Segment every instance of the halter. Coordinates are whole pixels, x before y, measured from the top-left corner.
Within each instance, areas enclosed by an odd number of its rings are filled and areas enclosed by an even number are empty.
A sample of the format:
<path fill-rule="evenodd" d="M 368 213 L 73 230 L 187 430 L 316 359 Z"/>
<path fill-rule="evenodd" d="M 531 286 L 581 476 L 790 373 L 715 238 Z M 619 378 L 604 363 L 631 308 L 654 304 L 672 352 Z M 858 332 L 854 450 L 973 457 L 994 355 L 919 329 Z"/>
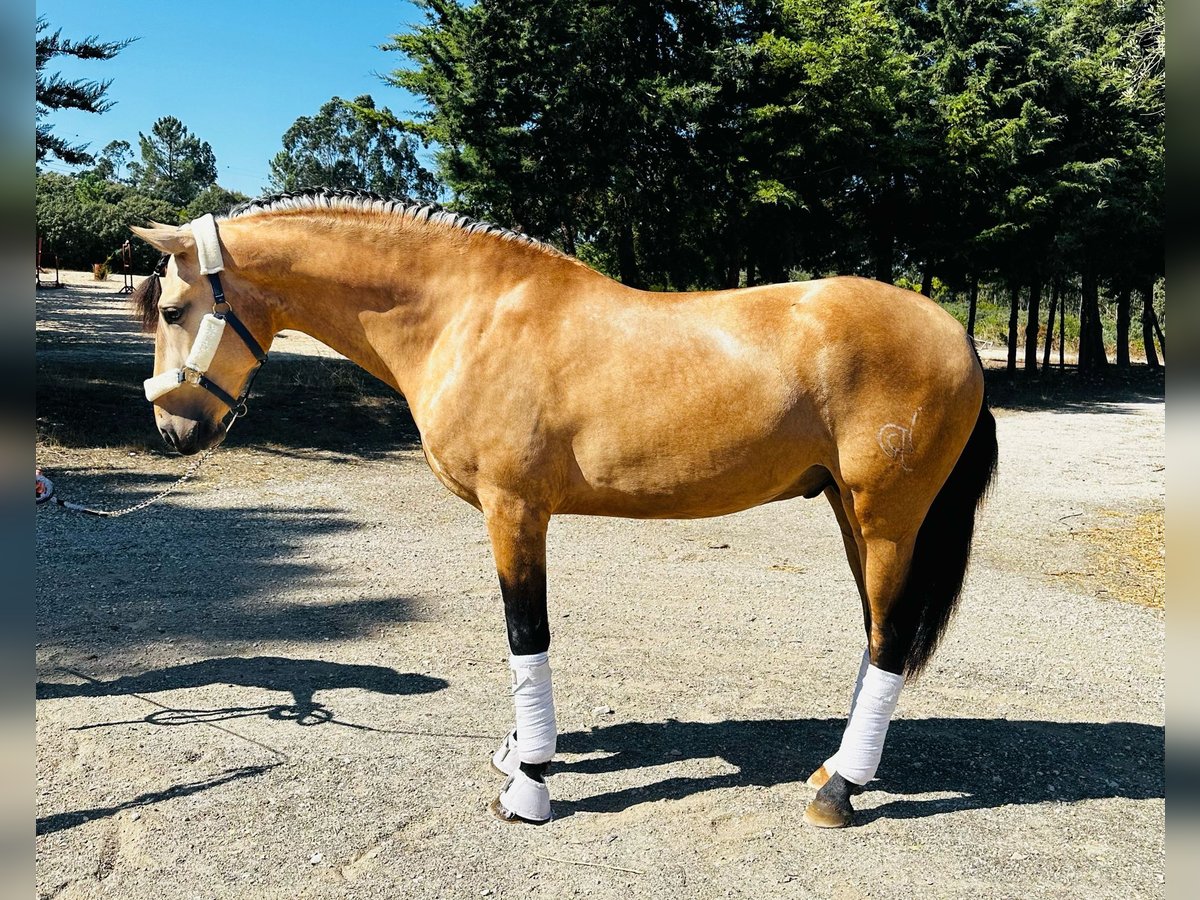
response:
<path fill-rule="evenodd" d="M 212 312 L 204 316 L 189 353 L 182 367 L 169 370 L 144 381 L 146 399 L 152 402 L 184 384 L 193 384 L 209 392 L 230 410 L 223 422 L 227 431 L 235 420 L 247 413 L 246 403 L 253 381 L 268 356 L 246 326 L 236 315 L 224 294 L 219 274 L 224 268 L 214 217 L 208 214 L 190 223 L 195 240 L 201 272 L 209 279 L 213 295 Z M 213 360 L 227 325 L 231 327 L 257 361 L 239 395 L 235 397 L 208 378 L 206 373 Z M 169 255 L 164 254 L 151 277 L 164 276 Z"/>

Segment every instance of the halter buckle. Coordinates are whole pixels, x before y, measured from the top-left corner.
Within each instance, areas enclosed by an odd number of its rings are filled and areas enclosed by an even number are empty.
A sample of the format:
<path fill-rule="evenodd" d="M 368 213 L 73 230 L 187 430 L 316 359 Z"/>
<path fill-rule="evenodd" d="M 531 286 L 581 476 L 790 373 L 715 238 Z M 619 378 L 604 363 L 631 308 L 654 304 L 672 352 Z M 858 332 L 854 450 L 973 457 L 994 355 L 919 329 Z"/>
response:
<path fill-rule="evenodd" d="M 204 373 L 196 369 L 189 366 L 185 366 L 180 369 L 181 379 L 181 383 L 186 383 L 198 386 L 201 386 L 201 379 Z"/>

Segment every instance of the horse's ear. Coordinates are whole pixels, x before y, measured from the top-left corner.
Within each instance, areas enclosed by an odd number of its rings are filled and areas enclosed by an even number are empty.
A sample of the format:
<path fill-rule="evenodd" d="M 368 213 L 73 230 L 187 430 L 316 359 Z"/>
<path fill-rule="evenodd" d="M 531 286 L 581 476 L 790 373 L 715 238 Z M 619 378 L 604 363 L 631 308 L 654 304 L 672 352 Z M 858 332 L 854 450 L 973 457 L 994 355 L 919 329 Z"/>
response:
<path fill-rule="evenodd" d="M 148 227 L 130 226 L 133 233 L 140 238 L 154 247 L 165 253 L 176 255 L 195 247 L 195 242 L 191 229 L 186 227 L 169 225 L 151 221 Z"/>

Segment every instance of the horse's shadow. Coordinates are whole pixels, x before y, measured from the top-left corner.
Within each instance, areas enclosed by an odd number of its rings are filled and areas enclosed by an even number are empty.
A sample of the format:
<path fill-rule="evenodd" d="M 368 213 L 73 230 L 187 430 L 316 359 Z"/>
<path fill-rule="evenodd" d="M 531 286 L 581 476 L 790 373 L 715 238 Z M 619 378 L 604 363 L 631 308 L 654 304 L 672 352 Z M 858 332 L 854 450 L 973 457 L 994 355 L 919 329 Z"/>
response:
<path fill-rule="evenodd" d="M 1025 804 L 1109 798 L 1156 799 L 1164 797 L 1164 727 L 1130 722 L 1095 723 L 933 718 L 896 720 L 890 727 L 883 764 L 872 788 L 904 796 L 858 812 L 855 821 L 864 824 L 878 818 L 918 818 L 947 812 Z M 555 804 L 557 817 L 579 812 L 615 812 L 646 802 L 674 799 L 724 787 L 770 786 L 803 781 L 838 744 L 845 720 L 802 719 L 798 720 L 736 720 L 714 723 L 681 722 L 625 723 L 560 735 L 558 750 L 572 754 L 604 753 L 608 755 L 556 763 L 553 771 L 585 774 L 652 767 L 686 760 L 719 757 L 737 769 L 733 772 L 698 777 L 672 776 L 650 784 Z"/>
<path fill-rule="evenodd" d="M 255 707 L 235 707 L 213 710 L 163 708 L 141 720 L 158 725 L 188 724 L 257 715 L 309 726 L 336 720 L 333 712 L 314 699 L 318 691 L 355 688 L 387 695 L 408 695 L 434 692 L 448 686 L 444 679 L 403 672 L 381 666 L 337 663 L 318 660 L 260 656 L 216 658 L 153 670 L 137 675 L 123 676 L 109 681 L 87 680 L 81 683 L 39 681 L 36 687 L 36 699 L 136 695 L 220 684 L 242 687 L 254 687 L 292 694 L 293 704 L 273 704 Z M 108 722 L 82 727 L 89 728 L 126 723 Z"/>

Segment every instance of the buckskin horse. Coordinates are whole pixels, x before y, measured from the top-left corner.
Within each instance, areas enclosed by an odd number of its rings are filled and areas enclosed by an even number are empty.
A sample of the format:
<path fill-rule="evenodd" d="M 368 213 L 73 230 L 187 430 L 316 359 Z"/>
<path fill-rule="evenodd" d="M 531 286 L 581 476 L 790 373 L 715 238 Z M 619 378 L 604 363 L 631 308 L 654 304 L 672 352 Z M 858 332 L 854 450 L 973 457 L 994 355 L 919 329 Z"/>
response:
<path fill-rule="evenodd" d="M 818 791 L 803 815 L 813 826 L 838 827 L 852 823 L 854 796 L 874 777 L 902 685 L 926 666 L 959 600 L 978 507 L 994 473 L 998 447 L 978 356 L 962 327 L 933 301 L 907 290 L 853 276 L 707 292 L 656 293 L 632 289 L 529 237 L 448 212 L 355 192 L 318 190 L 269 196 L 179 227 L 154 224 L 133 231 L 165 255 L 158 272 L 140 285 L 134 300 L 155 343 L 155 376 L 145 383 L 162 437 L 184 455 L 215 447 L 241 413 L 251 381 L 274 335 L 287 328 L 307 333 L 349 358 L 407 398 L 429 466 L 445 487 L 484 513 L 507 619 L 515 726 L 491 759 L 506 780 L 490 808 L 503 821 L 540 823 L 552 818 L 546 774 L 556 743 L 546 592 L 547 523 L 556 514 L 658 518 L 717 517 L 773 501 L 825 495 L 841 528 L 846 554 L 861 597 L 866 644 L 841 745 L 808 779 Z"/>

